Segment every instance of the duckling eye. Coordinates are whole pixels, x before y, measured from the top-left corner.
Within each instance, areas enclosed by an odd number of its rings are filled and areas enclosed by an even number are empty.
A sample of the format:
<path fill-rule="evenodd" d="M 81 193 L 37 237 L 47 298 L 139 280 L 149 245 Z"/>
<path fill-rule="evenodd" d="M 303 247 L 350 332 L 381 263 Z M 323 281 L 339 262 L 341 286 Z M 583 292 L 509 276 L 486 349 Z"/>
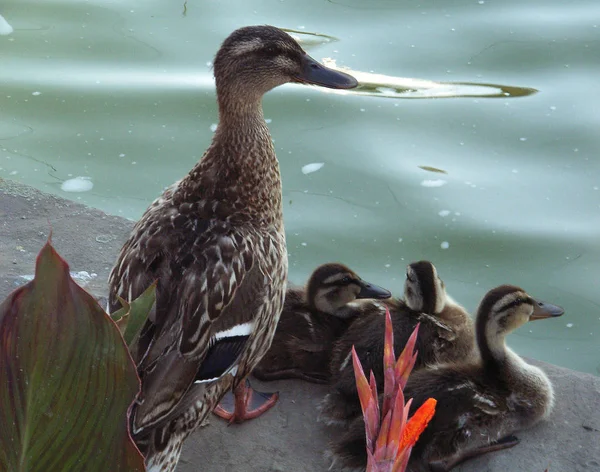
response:
<path fill-rule="evenodd" d="M 352 281 L 350 277 L 346 276 L 340 280 L 340 283 L 345 285 L 346 284 L 350 284 Z"/>

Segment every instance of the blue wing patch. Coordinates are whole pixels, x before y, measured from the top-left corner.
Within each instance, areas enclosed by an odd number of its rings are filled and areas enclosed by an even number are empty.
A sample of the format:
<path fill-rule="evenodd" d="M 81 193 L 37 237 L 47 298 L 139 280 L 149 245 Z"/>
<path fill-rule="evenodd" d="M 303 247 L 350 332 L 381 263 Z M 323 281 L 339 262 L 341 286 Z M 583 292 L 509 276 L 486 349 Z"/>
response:
<path fill-rule="evenodd" d="M 249 335 L 240 335 L 238 336 L 225 337 L 217 340 L 209 349 L 207 354 L 194 379 L 195 383 L 200 383 L 214 381 L 231 369 L 239 357 L 247 342 Z"/>

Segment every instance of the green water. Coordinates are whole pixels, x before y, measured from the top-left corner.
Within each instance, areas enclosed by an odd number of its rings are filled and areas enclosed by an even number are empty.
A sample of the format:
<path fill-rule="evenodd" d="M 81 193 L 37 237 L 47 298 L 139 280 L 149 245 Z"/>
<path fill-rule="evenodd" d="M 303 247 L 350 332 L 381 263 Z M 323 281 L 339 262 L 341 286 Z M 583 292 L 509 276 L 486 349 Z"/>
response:
<path fill-rule="evenodd" d="M 217 116 L 210 62 L 221 41 L 235 28 L 247 24 L 269 24 L 292 29 L 316 59 L 331 58 L 355 71 L 391 77 L 359 76 L 368 83 L 355 93 L 337 94 L 297 85 L 282 86 L 265 96 L 264 105 L 282 168 L 291 280 L 300 283 L 318 263 L 337 260 L 347 263 L 365 278 L 401 293 L 406 263 L 423 258 L 434 261 L 452 296 L 472 311 L 487 289 L 504 282 L 521 285 L 534 296 L 566 307 L 565 317 L 529 324 L 510 336 L 510 344 L 519 353 L 587 372 L 600 373 L 600 135 L 600 60 L 600 1 L 509 1 L 289 0 L 183 1 L 53 1 L 1 0 L 0 13 L 15 31 L 0 38 L 0 175 L 135 220 L 163 188 L 186 173 L 207 148 Z M 89 189 L 77 194 L 60 189 L 64 182 L 78 176 Z M 325 163 L 317 172 L 303 174 L 303 165 Z M 451 82 L 433 88 L 417 81 Z M 419 166 L 444 170 L 438 174 Z"/>

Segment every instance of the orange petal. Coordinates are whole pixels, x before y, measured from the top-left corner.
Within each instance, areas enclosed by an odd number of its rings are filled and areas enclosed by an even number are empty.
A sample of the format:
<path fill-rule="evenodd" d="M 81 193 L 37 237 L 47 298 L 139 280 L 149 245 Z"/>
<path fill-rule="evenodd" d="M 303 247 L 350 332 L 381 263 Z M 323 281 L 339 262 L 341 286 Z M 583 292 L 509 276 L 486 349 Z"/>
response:
<path fill-rule="evenodd" d="M 434 415 L 437 402 L 434 398 L 429 398 L 421 405 L 408 422 L 405 427 L 400 445 L 400 449 L 407 447 L 412 447 L 417 441 L 419 437 L 426 427 Z"/>

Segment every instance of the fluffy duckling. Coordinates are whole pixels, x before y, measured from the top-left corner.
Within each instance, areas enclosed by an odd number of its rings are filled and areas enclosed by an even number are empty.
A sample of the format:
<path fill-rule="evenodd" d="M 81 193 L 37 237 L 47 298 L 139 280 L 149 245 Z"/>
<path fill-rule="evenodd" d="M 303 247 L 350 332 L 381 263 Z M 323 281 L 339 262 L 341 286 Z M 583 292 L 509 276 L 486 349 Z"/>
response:
<path fill-rule="evenodd" d="M 493 451 L 512 447 L 520 441 L 512 434 L 529 427 L 550 415 L 554 400 L 552 384 L 542 370 L 526 363 L 504 344 L 506 335 L 529 321 L 560 316 L 565 312 L 560 307 L 536 300 L 519 287 L 504 285 L 489 291 L 479 305 L 476 322 L 476 338 L 480 356 L 477 360 L 440 365 L 430 369 L 421 369 L 410 376 L 404 392 L 405 398 L 412 398 L 410 415 L 431 396 L 437 400 L 436 413 L 412 450 L 409 471 L 448 471 L 465 460 Z M 348 430 L 333 447 L 334 454 L 346 466 L 364 468 L 366 463 L 364 422 L 360 416 L 351 422 Z"/>
<path fill-rule="evenodd" d="M 334 345 L 330 368 L 332 389 L 321 404 L 321 419 L 332 423 L 343 422 L 359 413 L 360 408 L 350 351 L 354 345 L 365 372 L 373 371 L 380 391 L 383 387 L 383 363 L 385 320 L 385 304 L 389 307 L 392 319 L 395 344 L 395 355 L 399 355 L 418 322 L 421 323 L 416 346 L 418 353 L 416 368 L 426 365 L 463 359 L 471 355 L 474 345 L 474 336 L 472 319 L 463 307 L 457 304 L 447 295 L 444 284 L 438 275 L 435 267 L 430 261 L 421 261 L 408 264 L 404 292 L 404 300 L 393 299 L 382 302 L 367 301 L 349 305 L 345 310 L 355 309 L 362 312 Z"/>
<path fill-rule="evenodd" d="M 254 376 L 261 380 L 271 380 L 289 378 L 297 378 L 316 383 L 326 383 L 328 378 L 329 365 L 333 343 L 350 324 L 353 311 L 343 312 L 339 309 L 357 299 L 371 298 L 376 299 L 389 298 L 392 294 L 387 290 L 366 282 L 345 265 L 337 263 L 330 263 L 319 266 L 312 274 L 304 288 L 288 288 L 282 314 L 270 349 L 253 372 Z"/>
<path fill-rule="evenodd" d="M 224 41 L 213 62 L 219 112 L 219 125 L 212 142 L 200 161 L 184 178 L 171 186 L 146 210 L 123 247 L 109 278 L 109 308 L 111 312 L 119 308 L 118 297 L 134 300 L 154 281 L 158 280 L 156 305 L 141 333 L 134 351 L 143 388 L 131 414 L 133 437 L 145 456 L 148 471 L 170 472 L 175 469 L 183 442 L 203 421 L 230 388 L 235 390 L 236 403 L 231 418 L 237 421 L 254 417 L 274 404 L 275 396 L 254 411 L 248 411 L 250 393 L 245 379 L 269 349 L 283 305 L 286 287 L 287 257 L 283 220 L 280 170 L 262 108 L 262 96 L 274 87 L 290 82 L 313 84 L 340 89 L 354 88 L 358 82 L 349 75 L 326 68 L 310 57 L 290 35 L 273 26 L 253 26 L 237 29 Z"/>

